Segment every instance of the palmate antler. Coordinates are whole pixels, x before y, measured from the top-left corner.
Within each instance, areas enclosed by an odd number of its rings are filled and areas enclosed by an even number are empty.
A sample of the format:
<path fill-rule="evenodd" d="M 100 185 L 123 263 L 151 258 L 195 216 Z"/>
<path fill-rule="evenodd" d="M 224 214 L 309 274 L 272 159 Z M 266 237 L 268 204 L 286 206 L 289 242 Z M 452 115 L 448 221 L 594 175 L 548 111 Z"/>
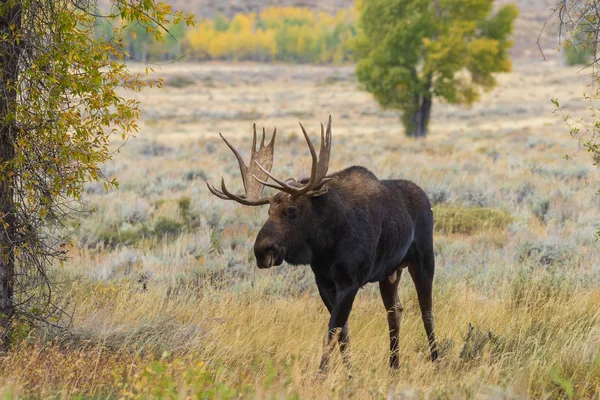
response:
<path fill-rule="evenodd" d="M 265 147 L 265 132 L 264 127 L 260 148 L 256 151 L 256 125 L 253 126 L 253 141 L 250 165 L 246 165 L 238 151 L 220 134 L 221 137 L 237 158 L 239 164 L 246 195 L 236 195 L 228 192 L 222 177 L 220 191 L 207 182 L 208 189 L 216 196 L 222 199 L 235 201 L 244 205 L 254 206 L 268 204 L 270 197 L 260 198 L 264 186 L 268 186 L 295 196 L 306 194 L 329 179 L 325 177 L 327 173 L 331 148 L 331 115 L 326 129 L 326 131 L 321 123 L 321 145 L 318 158 L 314 147 L 303 125 L 299 123 L 308 145 L 312 158 L 311 176 L 305 185 L 301 185 L 293 179 L 284 181 L 277 178 L 270 172 L 273 164 L 273 156 L 276 132 L 275 128 L 271 141 Z M 277 185 L 266 182 L 267 178 L 271 178 Z"/>
<path fill-rule="evenodd" d="M 209 190 L 216 196 L 225 200 L 233 200 L 244 205 L 253 206 L 268 204 L 270 197 L 260 198 L 261 194 L 264 188 L 263 184 L 259 182 L 259 178 L 267 179 L 267 174 L 260 168 L 270 171 L 273 163 L 273 157 L 276 134 L 276 129 L 274 129 L 271 141 L 265 146 L 265 131 L 264 127 L 260 147 L 256 151 L 256 126 L 254 123 L 253 128 L 253 136 L 252 151 L 250 161 L 250 166 L 247 166 L 239 153 L 220 132 L 219 134 L 223 140 L 232 151 L 236 157 L 238 161 L 246 194 L 241 196 L 230 193 L 227 189 L 223 177 L 221 181 L 221 192 L 212 185 L 206 182 Z"/>

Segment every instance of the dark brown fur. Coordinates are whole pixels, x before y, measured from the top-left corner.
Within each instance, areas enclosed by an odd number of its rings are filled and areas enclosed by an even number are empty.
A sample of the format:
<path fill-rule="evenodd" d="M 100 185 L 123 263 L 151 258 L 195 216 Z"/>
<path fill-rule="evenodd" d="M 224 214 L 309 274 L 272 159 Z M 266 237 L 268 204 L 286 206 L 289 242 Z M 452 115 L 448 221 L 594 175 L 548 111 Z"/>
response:
<path fill-rule="evenodd" d="M 320 295 L 331 315 L 320 370 L 327 369 L 329 355 L 337 338 L 345 362 L 348 363 L 348 331 L 347 320 L 355 297 L 359 288 L 369 282 L 379 282 L 382 299 L 387 312 L 390 332 L 390 366 L 399 368 L 398 347 L 400 322 L 402 310 L 397 291 L 402 268 L 407 267 L 416 287 L 424 325 L 429 342 L 432 361 L 438 357 L 433 327 L 432 302 L 432 285 L 434 273 L 433 232 L 433 216 L 430 203 L 424 191 L 414 183 L 404 180 L 379 180 L 366 168 L 355 166 L 331 175 L 331 180 L 307 194 L 295 197 L 281 191 L 270 200 L 269 217 L 256 238 L 254 250 L 259 268 L 268 268 L 286 261 L 291 264 L 309 264 L 313 270 Z"/>

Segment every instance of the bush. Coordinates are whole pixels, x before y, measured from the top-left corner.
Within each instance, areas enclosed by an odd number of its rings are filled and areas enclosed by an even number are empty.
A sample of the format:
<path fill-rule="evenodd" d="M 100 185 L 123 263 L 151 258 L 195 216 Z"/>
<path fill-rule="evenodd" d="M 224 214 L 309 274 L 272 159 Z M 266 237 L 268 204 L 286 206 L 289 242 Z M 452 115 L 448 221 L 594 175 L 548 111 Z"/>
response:
<path fill-rule="evenodd" d="M 532 205 L 532 211 L 537 218 L 542 222 L 546 220 L 546 217 L 550 208 L 550 200 L 546 198 L 544 198 L 534 202 Z"/>
<path fill-rule="evenodd" d="M 164 83 L 165 86 L 169 86 L 177 88 L 181 88 L 193 85 L 195 84 L 195 80 L 194 80 L 188 76 L 182 75 L 176 75 L 166 80 Z"/>
<path fill-rule="evenodd" d="M 436 232 L 468 234 L 478 231 L 487 230 L 504 230 L 513 220 L 512 214 L 505 210 L 492 208 L 447 206 L 438 205 L 433 208 L 435 228 Z"/>
<path fill-rule="evenodd" d="M 166 236 L 176 236 L 181 232 L 183 228 L 183 224 L 168 218 L 162 217 L 155 223 L 154 229 L 154 233 L 157 237 L 162 238 Z"/>
<path fill-rule="evenodd" d="M 575 254 L 574 250 L 569 246 L 558 243 L 554 243 L 550 241 L 544 242 L 526 242 L 521 245 L 519 251 L 519 261 L 524 262 L 527 260 L 531 260 L 538 264 L 550 266 L 557 264 L 565 264 L 573 258 Z"/>
<path fill-rule="evenodd" d="M 97 236 L 99 241 L 109 248 L 115 248 L 119 245 L 134 245 L 146 237 L 150 236 L 151 233 L 147 226 L 143 224 L 132 225 L 127 223 L 125 223 L 120 226 L 114 226 L 108 227 L 100 231 Z M 94 244 L 92 240 L 90 244 Z"/>

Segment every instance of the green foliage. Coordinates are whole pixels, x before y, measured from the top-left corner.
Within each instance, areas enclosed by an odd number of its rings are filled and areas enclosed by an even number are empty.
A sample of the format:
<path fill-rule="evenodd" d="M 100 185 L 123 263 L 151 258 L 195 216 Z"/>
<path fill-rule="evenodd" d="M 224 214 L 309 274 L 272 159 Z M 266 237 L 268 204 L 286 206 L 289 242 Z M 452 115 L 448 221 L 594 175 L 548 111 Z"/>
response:
<path fill-rule="evenodd" d="M 509 212 L 501 209 L 478 207 L 465 207 L 438 205 L 433 208 L 435 227 L 436 232 L 468 234 L 479 231 L 486 230 L 503 230 L 514 220 Z"/>
<path fill-rule="evenodd" d="M 159 360 L 152 362 L 132 378 L 131 382 L 124 382 L 119 394 L 119 398 L 146 398 L 165 399 L 186 398 L 209 399 L 231 399 L 245 397 L 251 397 L 253 390 L 247 385 L 242 385 L 235 387 L 218 380 L 216 376 L 224 374 L 222 369 L 213 370 L 204 363 L 176 358 L 171 359 L 166 351 Z"/>
<path fill-rule="evenodd" d="M 559 369 L 555 367 L 551 372 L 552 381 L 562 390 L 566 398 L 571 399 L 574 397 L 574 388 L 572 383 L 569 379 L 561 377 Z"/>
<path fill-rule="evenodd" d="M 467 1 L 445 0 L 374 0 L 361 2 L 359 6 L 360 16 L 359 33 L 354 42 L 358 62 L 356 68 L 357 78 L 383 107 L 395 108 L 404 111 L 403 122 L 409 135 L 415 128 L 411 119 L 435 96 L 451 103 L 470 105 L 477 100 L 481 89 L 491 89 L 496 84 L 493 73 L 509 71 L 512 67 L 507 54 L 512 43 L 508 38 L 518 11 L 515 5 L 506 5 L 500 8 L 494 16 L 490 16 L 493 0 L 473 0 Z M 428 114 L 422 117 L 428 119 Z"/>
<path fill-rule="evenodd" d="M 46 308 L 34 315 L 29 300 L 34 298 L 51 312 L 56 310 L 49 299 L 50 291 L 43 296 L 31 296 L 30 291 L 49 280 L 44 271 L 52 261 L 63 258 L 66 252 L 59 247 L 64 243 L 64 222 L 81 206 L 79 202 L 86 182 L 104 180 L 106 188 L 117 187 L 116 180 L 105 180 L 99 166 L 111 159 L 114 153 L 110 148 L 114 135 L 123 139 L 138 131 L 138 101 L 123 97 L 122 89 L 138 91 L 145 86 L 160 86 L 161 81 L 147 81 L 139 75 L 132 76 L 123 61 L 128 52 L 123 43 L 123 37 L 134 31 L 143 31 L 152 42 L 164 40 L 166 27 L 192 23 L 192 16 L 172 11 L 169 5 L 156 0 L 112 2 L 111 13 L 127 23 L 113 27 L 105 21 L 96 19 L 97 10 L 87 9 L 69 0 L 24 1 L 4 2 L 0 8 L 0 18 L 18 9 L 20 15 L 9 28 L 9 33 L 0 37 L 0 49 L 14 48 L 15 42 L 26 57 L 16 57 L 18 66 L 8 60 L 0 64 L 0 78 L 15 75 L 15 79 L 0 79 L 0 93 L 16 93 L 13 100 L 0 109 L 0 138 L 4 139 L 0 153 L 14 155 L 0 161 L 2 185 L 10 187 L 13 192 L 10 216 L 0 221 L 11 232 L 28 233 L 20 239 L 10 241 L 18 276 L 27 277 L 18 280 L 17 314 L 27 314 L 38 320 L 44 319 Z"/>
<path fill-rule="evenodd" d="M 564 44 L 565 56 L 568 65 L 588 65 L 592 63 L 594 50 L 593 43 L 593 38 L 591 38 L 591 33 L 584 32 L 579 30 L 574 32 L 570 39 Z"/>
<path fill-rule="evenodd" d="M 154 226 L 154 234 L 160 238 L 168 236 L 173 237 L 181 233 L 183 228 L 183 224 L 179 222 L 165 217 L 161 217 Z"/>
<path fill-rule="evenodd" d="M 152 235 L 152 231 L 144 224 L 138 224 L 132 225 L 128 224 L 124 224 L 120 226 L 112 226 L 102 229 L 98 232 L 97 239 L 98 241 L 103 243 L 103 245 L 109 248 L 115 248 L 120 245 L 123 246 L 130 246 L 135 245 L 143 239 Z"/>

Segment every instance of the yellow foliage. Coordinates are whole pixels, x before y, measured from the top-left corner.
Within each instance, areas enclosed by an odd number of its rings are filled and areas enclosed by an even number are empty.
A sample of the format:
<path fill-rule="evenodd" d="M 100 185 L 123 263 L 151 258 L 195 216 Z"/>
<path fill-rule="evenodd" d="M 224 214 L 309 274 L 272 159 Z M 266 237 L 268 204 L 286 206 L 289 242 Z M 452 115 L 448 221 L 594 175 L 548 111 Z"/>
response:
<path fill-rule="evenodd" d="M 216 29 L 213 21 L 208 20 L 200 23 L 194 28 L 187 31 L 183 44 L 194 59 L 202 60 L 213 59 L 271 61 L 278 60 L 290 62 L 312 62 L 321 63 L 334 62 L 341 63 L 349 59 L 351 51 L 349 43 L 352 36 L 351 26 L 356 17 L 352 10 L 341 10 L 335 16 L 319 11 L 296 7 L 268 7 L 260 13 L 238 14 L 231 20 L 220 24 L 220 29 Z"/>
<path fill-rule="evenodd" d="M 233 34 L 230 32 L 222 32 L 215 35 L 213 39 L 210 41 L 209 48 L 209 54 L 211 58 L 216 59 L 221 59 L 228 55 L 232 54 L 232 48 Z"/>

